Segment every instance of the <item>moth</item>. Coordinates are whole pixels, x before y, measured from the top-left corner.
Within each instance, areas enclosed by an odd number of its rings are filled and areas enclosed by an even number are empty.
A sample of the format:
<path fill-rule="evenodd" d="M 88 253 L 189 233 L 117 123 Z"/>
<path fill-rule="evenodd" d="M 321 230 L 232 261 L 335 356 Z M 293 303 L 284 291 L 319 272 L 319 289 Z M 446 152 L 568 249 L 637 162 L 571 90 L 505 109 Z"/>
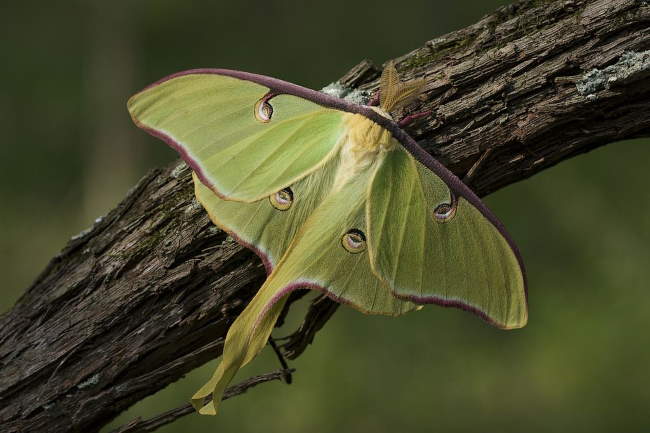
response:
<path fill-rule="evenodd" d="M 299 288 L 317 290 L 364 313 L 397 316 L 431 303 L 470 311 L 495 326 L 506 329 L 523 327 L 527 321 L 527 300 L 524 268 L 518 249 L 499 220 L 464 183 L 420 147 L 389 114 L 410 100 L 422 85 L 402 83 L 392 62 L 385 68 L 380 79 L 379 106 L 361 105 L 270 77 L 226 69 L 196 69 L 173 74 L 145 88 L 128 100 L 128 109 L 136 125 L 173 147 L 193 170 L 196 197 L 215 224 L 261 257 L 268 275 L 265 283 L 228 330 L 222 360 L 211 379 L 191 398 L 199 413 L 215 415 L 224 391 L 238 370 L 261 352 L 290 293 Z M 204 399 L 211 394 L 213 399 L 204 405 Z"/>

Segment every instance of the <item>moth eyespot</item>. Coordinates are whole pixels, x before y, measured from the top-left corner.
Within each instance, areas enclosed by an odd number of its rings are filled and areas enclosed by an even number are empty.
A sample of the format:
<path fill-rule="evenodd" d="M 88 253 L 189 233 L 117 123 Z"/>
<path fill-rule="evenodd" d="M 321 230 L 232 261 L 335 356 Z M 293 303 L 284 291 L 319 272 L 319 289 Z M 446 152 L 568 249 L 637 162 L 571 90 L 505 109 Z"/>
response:
<path fill-rule="evenodd" d="M 270 202 L 272 206 L 279 210 L 283 211 L 288 210 L 291 206 L 293 202 L 293 191 L 288 187 L 277 192 L 269 197 Z"/>
<path fill-rule="evenodd" d="M 366 249 L 366 238 L 365 234 L 361 231 L 357 229 L 352 229 L 345 233 L 342 238 L 341 241 L 342 246 L 349 252 L 353 254 L 360 253 Z"/>
<path fill-rule="evenodd" d="M 436 207 L 433 211 L 433 217 L 436 222 L 443 223 L 450 221 L 455 215 L 456 211 L 456 207 L 451 204 L 447 203 L 442 203 Z"/>
<path fill-rule="evenodd" d="M 273 108 L 268 101 L 269 97 L 265 96 L 256 102 L 254 109 L 254 113 L 257 120 L 261 122 L 266 123 L 270 122 L 271 118 L 273 114 Z"/>

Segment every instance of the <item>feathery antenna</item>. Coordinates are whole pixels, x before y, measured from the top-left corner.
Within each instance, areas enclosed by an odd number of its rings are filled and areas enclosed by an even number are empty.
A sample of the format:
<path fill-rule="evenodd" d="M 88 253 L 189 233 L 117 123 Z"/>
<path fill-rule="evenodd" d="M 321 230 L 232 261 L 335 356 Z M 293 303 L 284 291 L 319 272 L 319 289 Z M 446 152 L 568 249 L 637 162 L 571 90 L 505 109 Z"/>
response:
<path fill-rule="evenodd" d="M 383 71 L 380 80 L 380 108 L 389 113 L 396 108 L 408 104 L 411 100 L 417 96 L 420 90 L 425 85 L 425 80 L 421 79 L 413 80 L 407 83 L 401 82 L 393 61 L 389 61 Z"/>

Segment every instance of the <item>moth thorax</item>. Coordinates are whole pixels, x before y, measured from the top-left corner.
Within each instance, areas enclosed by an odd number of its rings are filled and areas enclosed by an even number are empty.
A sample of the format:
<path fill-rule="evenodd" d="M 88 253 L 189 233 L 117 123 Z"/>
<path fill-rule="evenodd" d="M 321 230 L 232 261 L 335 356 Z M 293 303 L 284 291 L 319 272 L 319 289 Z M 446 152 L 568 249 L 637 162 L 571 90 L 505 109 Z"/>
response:
<path fill-rule="evenodd" d="M 363 116 L 356 114 L 349 114 L 345 120 L 347 128 L 346 134 L 344 136 L 339 156 L 340 162 L 335 178 L 332 190 L 336 191 L 340 189 L 345 185 L 352 181 L 373 165 L 381 156 L 382 152 L 392 142 L 390 132 Z"/>
<path fill-rule="evenodd" d="M 355 114 L 350 116 L 347 123 L 349 128 L 348 136 L 354 152 L 359 153 L 371 152 L 374 153 L 380 150 L 389 150 L 392 146 L 391 134 L 388 130 L 362 115 Z"/>

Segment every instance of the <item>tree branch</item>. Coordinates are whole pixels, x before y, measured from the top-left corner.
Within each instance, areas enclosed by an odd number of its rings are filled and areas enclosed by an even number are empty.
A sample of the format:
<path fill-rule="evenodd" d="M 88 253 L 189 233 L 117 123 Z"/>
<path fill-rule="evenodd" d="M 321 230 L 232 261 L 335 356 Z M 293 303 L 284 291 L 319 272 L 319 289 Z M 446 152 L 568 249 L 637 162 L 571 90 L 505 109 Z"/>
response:
<path fill-rule="evenodd" d="M 193 197 L 190 174 L 185 164 L 176 164 L 147 174 L 115 209 L 84 233 L 75 237 L 49 264 L 11 311 L 0 317 L 0 430 L 7 432 L 75 431 L 94 432 L 134 403 L 168 385 L 191 370 L 218 356 L 229 326 L 265 279 L 263 266 L 256 257 L 213 226 Z M 650 135 L 650 54 L 650 5 L 637 0 L 568 0 L 549 2 L 530 0 L 501 8 L 473 25 L 427 42 L 424 46 L 396 60 L 403 79 L 426 77 L 426 91 L 410 111 L 432 110 L 433 114 L 408 128 L 422 146 L 462 178 L 487 149 L 492 149 L 472 179 L 472 188 L 483 196 L 567 159 L 613 141 Z M 298 356 L 335 309 L 320 299 L 300 331 L 289 342 L 290 355 Z M 378 70 L 364 61 L 340 80 L 343 85 L 364 90 L 377 89 Z"/>
<path fill-rule="evenodd" d="M 190 403 L 182 406 L 165 412 L 152 418 L 145 420 L 137 418 L 113 431 L 110 433 L 142 433 L 154 431 L 158 428 L 168 424 L 182 417 L 196 411 Z M 290 369 L 288 370 L 284 369 L 261 375 L 252 377 L 240 383 L 227 388 L 224 393 L 223 400 L 225 400 L 244 393 L 249 389 L 257 385 L 271 381 L 278 380 L 283 380 L 287 374 L 291 374 L 294 370 Z"/>

